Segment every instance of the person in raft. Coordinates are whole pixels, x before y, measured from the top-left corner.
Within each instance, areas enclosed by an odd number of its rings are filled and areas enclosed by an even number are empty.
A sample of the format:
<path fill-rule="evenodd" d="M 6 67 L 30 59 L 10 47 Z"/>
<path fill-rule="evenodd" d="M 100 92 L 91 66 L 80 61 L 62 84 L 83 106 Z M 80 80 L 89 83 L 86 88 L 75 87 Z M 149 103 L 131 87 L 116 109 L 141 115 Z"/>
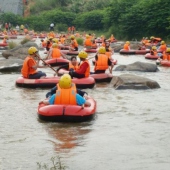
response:
<path fill-rule="evenodd" d="M 43 68 L 48 66 L 40 66 L 39 63 L 40 59 L 39 61 L 39 56 L 37 48 L 33 47 L 30 47 L 28 50 L 28 54 L 29 54 L 24 61 L 23 66 L 21 70 L 21 73 L 24 78 L 33 79 L 38 79 L 46 77 L 46 74 L 45 73 L 41 71 L 37 71 L 37 68 Z M 38 61 L 34 60 L 38 57 Z"/>
<path fill-rule="evenodd" d="M 59 45 L 57 43 L 53 43 L 52 46 L 52 47 L 49 52 L 46 58 L 46 59 L 50 59 L 53 58 L 51 59 L 57 58 L 61 58 L 61 56 L 65 59 L 67 59 L 65 55 L 63 54 L 59 48 Z"/>
<path fill-rule="evenodd" d="M 76 56 L 72 56 L 71 59 L 68 64 L 63 65 L 59 67 L 59 68 L 56 70 L 58 74 L 59 70 L 64 69 L 67 71 L 68 74 L 68 71 L 76 71 L 79 67 L 79 63 L 77 61 Z M 59 74 L 63 74 L 66 72 L 62 71 L 64 72 Z M 56 74 L 55 72 L 54 77 Z"/>
<path fill-rule="evenodd" d="M 85 51 L 80 51 L 82 52 L 79 52 L 78 56 L 80 59 L 80 63 L 79 67 L 75 70 L 73 70 L 69 71 L 69 75 L 73 78 L 74 77 L 78 78 L 82 78 L 89 77 L 90 73 L 90 65 L 87 59 L 88 55 Z"/>
<path fill-rule="evenodd" d="M 84 106 L 82 105 L 91 106 L 91 103 L 89 102 L 84 98 L 78 94 L 77 93 L 76 87 L 74 83 L 72 83 L 72 80 L 69 74 L 64 74 L 60 79 L 58 85 L 57 83 L 57 87 L 56 94 L 53 94 L 50 98 L 40 102 L 40 104 L 43 103 L 47 105 L 60 104 L 75 105 Z"/>
<path fill-rule="evenodd" d="M 108 67 L 111 66 L 110 71 L 111 74 L 112 72 L 112 71 L 114 64 L 113 65 L 111 61 L 108 56 L 109 55 L 104 54 L 106 53 L 106 51 L 105 47 L 100 47 L 98 51 L 98 55 L 97 53 L 95 57 L 96 62 L 95 60 L 95 66 L 94 71 L 96 72 L 90 74 L 94 74 L 105 73 L 106 69 L 110 68 Z"/>
<path fill-rule="evenodd" d="M 74 35 L 71 35 L 71 40 L 70 47 L 70 51 L 78 51 L 78 45 L 77 40 L 76 40 Z"/>
<path fill-rule="evenodd" d="M 157 56 L 158 52 L 157 54 L 157 47 L 156 46 L 152 46 L 152 49 L 150 50 L 150 54 L 156 56 Z"/>
<path fill-rule="evenodd" d="M 130 42 L 128 41 L 126 41 L 125 45 L 124 43 L 124 48 L 122 49 L 127 50 L 129 51 L 130 49 Z"/>
<path fill-rule="evenodd" d="M 161 57 L 157 59 L 160 61 L 162 60 L 166 60 L 170 61 L 170 48 L 167 48 L 165 52 L 164 52 L 162 56 L 159 56 Z"/>

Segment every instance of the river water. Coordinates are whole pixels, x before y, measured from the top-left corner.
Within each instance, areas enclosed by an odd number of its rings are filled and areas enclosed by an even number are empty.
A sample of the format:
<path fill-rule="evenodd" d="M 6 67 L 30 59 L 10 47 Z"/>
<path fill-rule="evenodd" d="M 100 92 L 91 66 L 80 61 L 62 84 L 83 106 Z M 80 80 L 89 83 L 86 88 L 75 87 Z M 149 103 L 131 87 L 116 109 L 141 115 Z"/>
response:
<path fill-rule="evenodd" d="M 115 90 L 107 84 L 97 84 L 94 89 L 88 89 L 87 91 L 97 102 L 97 110 L 95 120 L 83 123 L 48 123 L 40 121 L 37 116 L 37 107 L 40 100 L 44 99 L 48 89 L 26 89 L 15 87 L 15 81 L 20 74 L 15 73 L 7 74 L 0 74 L 0 95 L 1 93 L 0 107 L 0 170 L 34 170 L 38 169 L 37 162 L 43 165 L 46 164 L 49 168 L 53 166 L 50 158 L 59 156 L 61 164 L 69 170 L 156 170 L 169 170 L 170 166 L 170 107 L 169 103 L 170 87 L 170 68 L 166 68 L 160 67 L 160 71 L 155 73 L 150 73 L 132 72 L 134 74 L 146 77 L 155 80 L 160 84 L 161 88 L 152 90 Z M 118 54 L 114 54 L 114 58 L 118 59 L 118 64 L 129 64 L 138 61 L 149 62 L 154 63 L 155 61 L 144 60 L 144 56 L 122 56 Z M 49 69 L 40 69 L 46 71 L 49 76 L 54 73 Z M 123 72 L 113 72 L 113 76 L 123 74 Z"/>

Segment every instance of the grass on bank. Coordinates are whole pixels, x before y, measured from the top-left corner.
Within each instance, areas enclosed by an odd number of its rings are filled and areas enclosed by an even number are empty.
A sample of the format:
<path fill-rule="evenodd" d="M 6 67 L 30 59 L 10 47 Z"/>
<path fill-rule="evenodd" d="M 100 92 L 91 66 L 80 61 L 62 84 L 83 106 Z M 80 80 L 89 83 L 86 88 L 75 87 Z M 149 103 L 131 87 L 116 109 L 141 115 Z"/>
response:
<path fill-rule="evenodd" d="M 16 47 L 17 45 L 17 43 L 12 41 L 11 41 L 8 43 L 9 49 L 12 49 Z"/>

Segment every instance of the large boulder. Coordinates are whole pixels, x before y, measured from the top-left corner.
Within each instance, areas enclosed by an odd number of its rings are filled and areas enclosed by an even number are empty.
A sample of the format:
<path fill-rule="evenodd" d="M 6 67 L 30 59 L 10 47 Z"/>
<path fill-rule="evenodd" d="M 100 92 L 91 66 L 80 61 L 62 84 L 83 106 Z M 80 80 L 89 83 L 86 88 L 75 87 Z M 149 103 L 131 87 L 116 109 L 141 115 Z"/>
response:
<path fill-rule="evenodd" d="M 127 65 L 122 65 L 118 66 L 113 70 L 116 71 L 133 71 L 148 72 L 154 72 L 158 71 L 157 65 L 156 64 L 141 62 L 137 62 Z"/>
<path fill-rule="evenodd" d="M 1 60 L 0 61 L 0 72 L 20 72 L 23 64 L 23 60 L 19 59 L 3 59 Z"/>
<path fill-rule="evenodd" d="M 153 89 L 160 88 L 160 86 L 157 82 L 147 78 L 134 75 L 128 74 L 123 74 L 125 75 L 118 76 L 114 76 L 112 79 L 111 84 L 110 82 L 111 86 L 113 86 L 116 90 L 125 89 L 134 89 L 138 90 Z"/>
<path fill-rule="evenodd" d="M 11 56 L 13 58 L 21 59 L 23 60 L 27 57 L 28 53 L 28 48 L 32 46 L 36 47 L 38 50 L 38 45 L 36 43 L 32 42 L 28 42 L 23 45 L 20 45 L 10 50 L 9 50 L 2 52 L 2 56 L 7 59 Z"/>

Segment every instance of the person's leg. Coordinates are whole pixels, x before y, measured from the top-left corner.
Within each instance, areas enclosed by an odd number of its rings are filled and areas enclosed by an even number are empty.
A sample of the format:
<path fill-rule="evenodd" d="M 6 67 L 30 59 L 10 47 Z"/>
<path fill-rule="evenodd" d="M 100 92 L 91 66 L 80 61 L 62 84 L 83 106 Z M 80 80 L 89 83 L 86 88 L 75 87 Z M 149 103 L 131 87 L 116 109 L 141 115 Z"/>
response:
<path fill-rule="evenodd" d="M 73 71 L 69 71 L 69 75 L 73 78 L 73 77 L 78 78 L 84 78 L 86 76 L 83 74 L 79 74 Z"/>
<path fill-rule="evenodd" d="M 44 72 L 40 71 L 37 72 L 37 73 L 30 75 L 29 74 L 29 79 L 39 79 L 47 77 L 46 76 L 46 74 Z"/>

